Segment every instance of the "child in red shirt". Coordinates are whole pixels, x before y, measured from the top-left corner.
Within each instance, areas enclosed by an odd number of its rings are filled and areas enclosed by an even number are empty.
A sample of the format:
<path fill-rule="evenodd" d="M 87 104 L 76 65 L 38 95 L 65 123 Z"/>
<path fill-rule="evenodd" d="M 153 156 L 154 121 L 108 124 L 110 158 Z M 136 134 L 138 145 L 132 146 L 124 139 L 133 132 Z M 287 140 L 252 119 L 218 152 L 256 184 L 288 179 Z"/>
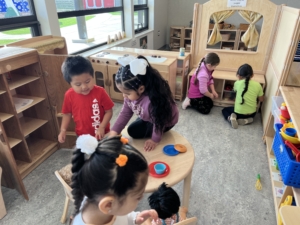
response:
<path fill-rule="evenodd" d="M 64 78 L 71 86 L 71 87 L 65 94 L 62 110 L 63 115 L 60 133 L 58 137 L 59 142 L 62 143 L 65 141 L 66 133 L 67 128 L 72 118 L 72 116 L 76 126 L 75 131 L 78 136 L 85 134 L 89 134 L 96 137 L 98 139 L 102 139 L 106 133 L 110 132 L 110 126 L 109 122 L 112 117 L 112 109 L 114 104 L 106 92 L 103 88 L 95 85 L 93 68 L 90 62 L 86 58 L 79 56 L 71 56 L 66 59 L 62 66 L 62 71 Z"/>

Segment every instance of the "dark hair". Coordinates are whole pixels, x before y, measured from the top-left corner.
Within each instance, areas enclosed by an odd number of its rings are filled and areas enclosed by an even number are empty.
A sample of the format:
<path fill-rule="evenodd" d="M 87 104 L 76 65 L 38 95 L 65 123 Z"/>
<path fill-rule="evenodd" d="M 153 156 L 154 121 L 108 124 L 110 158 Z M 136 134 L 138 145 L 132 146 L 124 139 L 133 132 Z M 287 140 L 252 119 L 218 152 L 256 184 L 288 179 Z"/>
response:
<path fill-rule="evenodd" d="M 250 80 L 252 75 L 253 75 L 253 71 L 252 67 L 248 64 L 242 64 L 244 65 L 240 66 L 237 72 L 237 76 L 238 74 L 239 76 L 244 78 L 245 80 L 245 87 L 243 92 L 242 93 L 241 98 L 242 96 L 242 100 L 241 104 L 244 104 L 244 94 L 247 92 L 249 83 Z"/>
<path fill-rule="evenodd" d="M 120 136 L 109 138 L 103 140 L 99 142 L 97 147 L 89 159 L 85 160 L 85 154 L 81 152 L 81 149 L 76 149 L 73 154 L 72 163 L 72 184 L 71 184 L 75 207 L 74 217 L 79 212 L 84 196 L 88 197 L 87 201 L 91 203 L 98 203 L 97 198 L 102 195 L 109 194 L 115 196 L 122 202 L 122 198 L 126 195 L 128 191 L 136 187 L 138 176 L 144 173 L 146 179 L 142 181 L 146 185 L 148 177 L 148 167 L 147 162 L 143 155 L 140 152 L 130 145 L 124 144 L 120 141 Z M 118 158 L 120 154 L 126 155 L 128 158 L 126 165 L 121 167 L 116 163 L 116 158 Z"/>
<path fill-rule="evenodd" d="M 77 76 L 82 74 L 85 73 L 89 73 L 93 78 L 94 74 L 94 70 L 90 61 L 87 59 L 83 57 L 78 55 L 78 56 L 68 56 L 62 65 L 62 71 L 64 79 L 70 84 L 71 81 L 73 76 Z"/>
<path fill-rule="evenodd" d="M 196 70 L 195 75 L 194 84 L 197 84 L 198 82 L 198 80 L 197 75 L 200 69 L 202 63 L 203 61 L 205 65 L 208 64 L 212 64 L 210 65 L 215 66 L 219 64 L 220 63 L 220 59 L 218 55 L 215 53 L 211 52 L 207 54 L 206 55 L 204 58 L 203 57 L 199 64 Z"/>
<path fill-rule="evenodd" d="M 157 213 L 159 218 L 164 220 L 164 219 L 168 218 L 177 213 L 178 213 L 180 205 L 180 199 L 178 195 L 171 187 L 167 187 L 167 186 L 165 182 L 160 185 L 158 189 L 149 196 L 148 201 L 151 208 L 152 209 L 156 210 Z"/>
<path fill-rule="evenodd" d="M 170 88 L 167 82 L 161 75 L 158 71 L 151 66 L 146 58 L 140 55 L 137 58 L 146 60 L 148 64 L 145 75 L 139 75 L 134 76 L 131 72 L 129 65 L 123 67 L 122 65 L 116 75 L 115 80 L 116 84 L 121 84 L 125 90 L 133 90 L 137 92 L 138 88 L 142 85 L 146 86 L 143 94 L 147 95 L 149 98 L 152 106 L 148 108 L 149 115 L 155 126 L 157 130 L 162 132 L 164 128 L 165 124 L 169 124 L 172 120 L 172 105 L 175 104 Z"/>

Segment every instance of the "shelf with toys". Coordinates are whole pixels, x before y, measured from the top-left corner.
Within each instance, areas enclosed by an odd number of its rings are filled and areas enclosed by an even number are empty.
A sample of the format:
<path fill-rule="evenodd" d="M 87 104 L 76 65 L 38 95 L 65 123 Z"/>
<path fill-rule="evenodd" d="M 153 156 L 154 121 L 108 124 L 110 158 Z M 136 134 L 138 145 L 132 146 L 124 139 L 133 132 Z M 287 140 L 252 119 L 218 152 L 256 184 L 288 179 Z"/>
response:
<path fill-rule="evenodd" d="M 300 126 L 300 111 L 297 105 L 297 98 L 300 93 L 300 88 L 298 87 L 281 86 L 279 89 L 281 95 L 272 97 L 272 113 L 274 117 L 274 125 L 275 133 L 274 138 L 270 135 L 265 137 L 267 148 L 267 153 L 269 160 L 269 165 L 274 199 L 275 209 L 278 224 L 291 225 L 296 225 L 299 221 L 292 219 L 295 216 L 287 216 L 290 215 L 295 215 L 294 212 L 300 209 L 300 151 L 296 149 L 300 147 L 300 140 L 296 134 L 290 134 L 288 129 L 290 128 L 298 131 Z M 298 158 L 296 153 L 299 152 Z M 278 179 L 282 180 L 279 183 Z"/>

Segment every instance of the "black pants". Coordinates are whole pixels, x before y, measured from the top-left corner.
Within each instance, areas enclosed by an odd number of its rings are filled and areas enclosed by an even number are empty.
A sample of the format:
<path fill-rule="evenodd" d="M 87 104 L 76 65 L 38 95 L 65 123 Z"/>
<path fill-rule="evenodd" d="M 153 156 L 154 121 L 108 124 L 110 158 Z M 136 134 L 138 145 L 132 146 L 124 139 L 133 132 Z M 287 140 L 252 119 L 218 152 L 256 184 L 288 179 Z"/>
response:
<path fill-rule="evenodd" d="M 213 108 L 213 103 L 212 99 L 206 96 L 204 96 L 200 98 L 192 98 L 190 99 L 190 103 L 191 107 L 195 109 L 202 114 L 209 114 L 211 110 L 212 106 Z"/>
<path fill-rule="evenodd" d="M 138 119 L 131 123 L 127 129 L 128 133 L 132 138 L 137 139 L 147 138 L 152 136 L 153 128 L 153 123 L 148 122 L 143 120 L 139 118 Z M 166 132 L 170 130 L 173 126 L 169 127 L 164 128 L 164 132 Z"/>
<path fill-rule="evenodd" d="M 254 118 L 256 114 L 256 112 L 247 115 L 241 114 L 234 112 L 234 107 L 226 107 L 222 109 L 222 113 L 226 121 L 227 119 L 228 121 L 228 117 L 233 113 L 235 113 L 237 115 L 237 119 L 241 119 L 250 118 L 250 117 Z"/>

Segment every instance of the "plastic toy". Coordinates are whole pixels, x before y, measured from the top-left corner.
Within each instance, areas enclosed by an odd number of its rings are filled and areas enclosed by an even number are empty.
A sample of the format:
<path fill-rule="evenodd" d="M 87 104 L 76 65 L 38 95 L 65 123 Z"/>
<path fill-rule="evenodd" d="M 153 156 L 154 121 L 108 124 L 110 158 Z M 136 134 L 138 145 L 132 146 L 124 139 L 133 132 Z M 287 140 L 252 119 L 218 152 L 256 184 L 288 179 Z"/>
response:
<path fill-rule="evenodd" d="M 167 176 L 170 172 L 170 168 L 168 164 L 164 162 L 160 161 L 155 161 L 156 162 L 152 162 L 150 165 L 149 163 L 149 175 L 153 177 L 160 178 Z M 163 164 L 167 167 L 166 168 L 164 172 L 165 173 L 159 174 L 157 174 L 154 167 L 154 166 L 159 163 Z"/>
<path fill-rule="evenodd" d="M 285 141 L 285 145 L 289 147 L 294 153 L 296 156 L 296 161 L 299 162 L 300 162 L 300 150 L 297 149 L 291 142 L 287 141 Z"/>
<path fill-rule="evenodd" d="M 162 163 L 156 163 L 154 166 L 155 172 L 158 174 L 163 174 L 164 173 L 166 169 L 166 165 Z"/>
<path fill-rule="evenodd" d="M 297 133 L 296 129 L 292 128 L 286 128 L 285 130 L 285 134 L 289 135 L 287 136 L 295 137 L 296 133 Z"/>
<path fill-rule="evenodd" d="M 163 148 L 163 152 L 167 155 L 170 156 L 174 156 L 179 154 L 179 150 L 178 152 L 174 147 L 174 145 L 167 145 Z"/>
<path fill-rule="evenodd" d="M 283 117 L 289 120 L 290 118 L 290 117 L 287 107 L 285 103 L 282 103 L 280 108 L 281 114 Z"/>
<path fill-rule="evenodd" d="M 280 133 L 283 139 L 286 140 L 290 141 L 293 144 L 300 144 L 300 141 L 298 140 L 298 136 L 296 133 L 295 137 L 288 136 L 285 132 L 285 129 L 288 128 L 294 128 L 293 124 L 291 123 L 285 123 L 287 124 L 283 124 L 283 126 L 280 131 Z"/>
<path fill-rule="evenodd" d="M 174 146 L 175 150 L 176 150 L 181 153 L 183 153 L 187 151 L 187 150 L 186 146 L 185 146 L 181 144 L 175 144 Z"/>
<path fill-rule="evenodd" d="M 257 180 L 255 186 L 255 187 L 257 190 L 261 190 L 262 188 L 262 186 L 260 180 L 260 174 L 257 175 Z"/>
<path fill-rule="evenodd" d="M 291 205 L 292 205 L 293 199 L 294 198 L 290 195 L 288 195 L 283 203 L 280 204 L 280 209 L 282 206 Z M 278 213 L 278 225 L 283 225 L 282 219 L 281 218 L 280 213 Z"/>

